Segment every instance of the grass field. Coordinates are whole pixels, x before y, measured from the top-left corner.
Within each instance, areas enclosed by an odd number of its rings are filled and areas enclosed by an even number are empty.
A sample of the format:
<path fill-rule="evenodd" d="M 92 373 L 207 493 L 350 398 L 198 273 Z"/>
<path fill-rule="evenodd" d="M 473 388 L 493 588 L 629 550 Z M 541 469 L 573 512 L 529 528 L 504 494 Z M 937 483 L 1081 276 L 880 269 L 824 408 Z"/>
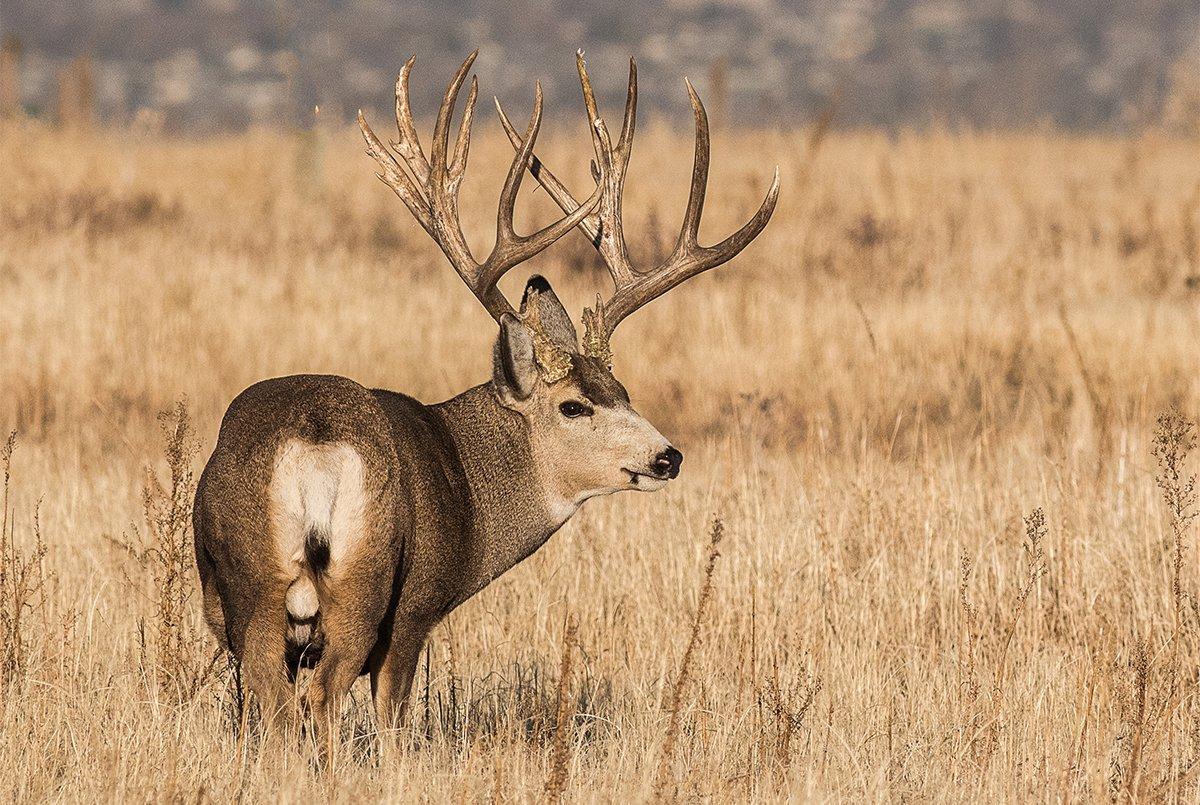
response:
<path fill-rule="evenodd" d="M 345 127 L 186 142 L 132 131 L 75 135 L 20 121 L 0 126 L 0 428 L 17 434 L 7 479 L 0 613 L 0 798 L 20 800 L 505 800 L 571 799 L 1176 800 L 1200 798 L 1200 587 L 1188 419 L 1200 414 L 1200 143 L 1147 134 L 1130 140 L 1043 133 L 728 133 L 718 136 L 703 236 L 715 241 L 752 214 L 778 161 L 784 190 L 772 224 L 736 262 L 693 281 L 630 319 L 615 341 L 616 369 L 639 409 L 688 455 L 682 478 L 660 493 L 593 500 L 543 549 L 450 616 L 434 633 L 417 684 L 409 734 L 374 741 L 367 690 L 358 688 L 345 724 L 348 747 L 322 772 L 300 744 L 262 744 L 240 725 L 231 671 L 201 627 L 188 548 L 189 471 L 200 471 L 228 401 L 254 380 L 296 372 L 332 372 L 435 402 L 487 378 L 494 326 L 392 194 L 375 179 L 356 133 Z M 647 260 L 671 247 L 684 202 L 691 146 L 688 134 L 646 130 L 637 144 L 625 206 L 634 257 Z M 508 150 L 487 120 L 473 147 L 461 214 L 476 250 L 487 248 Z M 524 268 L 547 274 L 577 312 L 604 277 L 583 237 L 574 234 Z M 543 155 L 579 191 L 587 184 L 587 132 L 565 127 L 545 133 Z M 553 206 L 527 182 L 517 226 L 549 220 Z M 710 577 L 706 575 L 713 518 L 724 530 Z M 177 427 L 181 399 L 194 435 Z"/>

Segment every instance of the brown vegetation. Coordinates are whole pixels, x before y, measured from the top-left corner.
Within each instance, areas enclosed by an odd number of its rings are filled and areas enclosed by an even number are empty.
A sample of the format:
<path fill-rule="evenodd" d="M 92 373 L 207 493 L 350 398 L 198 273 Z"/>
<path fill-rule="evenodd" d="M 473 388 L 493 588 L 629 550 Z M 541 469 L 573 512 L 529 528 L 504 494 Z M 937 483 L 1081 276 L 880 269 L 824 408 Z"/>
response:
<path fill-rule="evenodd" d="M 343 726 L 349 749 L 321 771 L 302 746 L 262 745 L 238 708 L 236 679 L 199 625 L 185 514 L 193 477 L 232 396 L 258 378 L 322 370 L 439 400 L 487 376 L 494 326 L 383 186 L 350 129 L 161 142 L 139 133 L 54 131 L 24 120 L 0 128 L 0 433 L 17 432 L 0 533 L 0 791 L 12 799 L 400 799 L 677 798 L 1178 799 L 1200 796 L 1200 714 L 1194 427 L 1200 401 L 1200 175 L 1196 142 L 1149 134 L 1128 140 L 1041 134 L 721 133 L 713 151 L 744 156 L 715 164 L 702 238 L 740 225 L 761 200 L 770 163 L 780 161 L 783 191 L 773 224 L 739 259 L 633 315 L 614 342 L 616 368 L 642 412 L 689 455 L 680 480 L 665 492 L 593 501 L 544 548 L 437 628 L 414 691 L 410 734 L 375 741 L 366 694 L 359 693 Z M 636 259 L 668 250 L 687 188 L 689 136 L 649 130 L 637 147 L 627 193 L 627 230 Z M 485 251 L 509 146 L 480 132 L 463 192 L 462 217 L 471 244 Z M 604 276 L 588 244 L 573 234 L 527 268 L 546 273 L 578 312 Z M 547 131 L 541 149 L 575 191 L 586 191 L 586 131 Z M 530 182 L 517 214 L 525 231 L 556 212 Z M 715 514 L 723 525 L 720 562 L 708 553 L 707 527 Z"/>

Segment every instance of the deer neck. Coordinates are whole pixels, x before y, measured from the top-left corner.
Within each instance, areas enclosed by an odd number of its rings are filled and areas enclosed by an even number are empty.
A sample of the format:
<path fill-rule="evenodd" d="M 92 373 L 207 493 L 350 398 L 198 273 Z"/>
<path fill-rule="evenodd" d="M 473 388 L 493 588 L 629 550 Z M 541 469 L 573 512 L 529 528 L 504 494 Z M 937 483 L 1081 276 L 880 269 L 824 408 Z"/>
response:
<path fill-rule="evenodd" d="M 548 505 L 532 458 L 528 428 L 523 417 L 499 403 L 489 385 L 481 385 L 436 406 L 448 426 L 469 492 L 473 535 L 472 573 L 477 590 L 537 550 L 574 511 Z"/>

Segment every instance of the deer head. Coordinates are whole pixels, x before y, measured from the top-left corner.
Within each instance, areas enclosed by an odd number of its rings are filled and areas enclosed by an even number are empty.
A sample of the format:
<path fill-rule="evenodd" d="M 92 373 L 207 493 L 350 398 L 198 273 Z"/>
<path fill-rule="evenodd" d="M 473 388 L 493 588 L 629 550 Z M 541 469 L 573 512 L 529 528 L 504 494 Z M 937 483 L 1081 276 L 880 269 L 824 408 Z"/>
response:
<path fill-rule="evenodd" d="M 523 138 L 496 104 L 500 118 L 516 152 L 501 194 L 496 244 L 486 261 L 476 263 L 466 244 L 457 217 L 457 191 L 465 169 L 477 83 L 473 81 L 452 158 L 448 161 L 450 122 L 459 91 L 475 57 L 473 52 L 463 63 L 447 91 L 436 121 L 430 159 L 419 146 L 408 100 L 408 77 L 415 60 L 407 61 L 396 83 L 396 113 L 399 136 L 393 153 L 383 146 L 360 113 L 359 120 L 370 154 L 381 167 L 380 178 L 391 187 L 439 246 L 470 290 L 499 324 L 490 386 L 498 403 L 521 417 L 527 428 L 532 458 L 544 492 L 553 503 L 571 507 L 592 496 L 623 490 L 656 491 L 678 475 L 683 455 L 632 407 L 626 388 L 612 375 L 609 341 L 616 326 L 632 312 L 688 278 L 730 260 L 760 232 L 772 214 L 778 194 L 778 172 L 764 202 L 751 221 L 717 246 L 701 247 L 697 242 L 709 161 L 708 126 L 702 104 L 689 83 L 688 88 L 696 119 L 696 146 L 691 192 L 680 237 L 672 254 L 658 267 L 639 271 L 630 261 L 621 226 L 622 190 L 630 156 L 636 111 L 636 68 L 632 61 L 624 123 L 619 141 L 614 146 L 597 111 L 581 52 L 577 59 L 596 157 L 591 169 L 598 187 L 581 205 L 532 153 L 541 115 L 541 90 L 537 86 L 533 115 Z M 519 309 L 514 310 L 496 287 L 505 272 L 544 249 L 577 225 L 589 236 L 612 275 L 616 291 L 584 312 L 582 344 L 567 312 L 544 277 L 535 276 L 527 283 Z M 516 236 L 511 217 L 524 170 L 528 169 L 563 211 L 565 216 L 531 236 Z"/>
<path fill-rule="evenodd" d="M 653 426 L 633 409 L 626 388 L 615 378 L 606 363 L 581 349 L 570 317 L 545 279 L 535 275 L 527 284 L 518 316 L 503 316 L 495 352 L 493 385 L 501 404 L 519 413 L 528 425 L 531 452 L 547 500 L 572 507 L 593 496 L 628 489 L 652 491 L 678 475 L 682 456 Z"/>

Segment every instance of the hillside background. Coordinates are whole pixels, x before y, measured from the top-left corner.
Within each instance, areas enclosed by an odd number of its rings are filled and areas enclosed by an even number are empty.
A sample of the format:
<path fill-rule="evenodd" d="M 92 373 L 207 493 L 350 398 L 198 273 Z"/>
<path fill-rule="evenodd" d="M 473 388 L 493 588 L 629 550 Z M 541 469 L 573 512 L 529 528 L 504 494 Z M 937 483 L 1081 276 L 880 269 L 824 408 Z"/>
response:
<path fill-rule="evenodd" d="M 925 126 L 934 123 L 999 127 L 1051 124 L 1074 129 L 1124 130 L 1152 122 L 1183 120 L 1200 87 L 1200 5 L 1193 0 L 1149 0 L 1122 3 L 1085 0 L 910 0 L 814 2 L 676 0 L 630 6 L 614 0 L 556 3 L 516 0 L 508 3 L 354 0 L 293 3 L 234 0 L 87 0 L 71 3 L 6 0 L 0 7 L 0 33 L 22 52 L 21 103 L 34 114 L 53 113 L 58 72 L 74 58 L 88 56 L 93 64 L 96 107 L 102 120 L 119 123 L 152 109 L 173 129 L 199 132 L 238 129 L 257 123 L 302 123 L 317 103 L 333 117 L 348 118 L 357 107 L 384 108 L 396 69 L 411 52 L 423 59 L 414 90 L 425 109 L 459 59 L 474 46 L 483 50 L 477 66 L 485 96 L 524 100 L 534 77 L 541 78 L 551 106 L 578 103 L 570 54 L 584 46 L 607 101 L 620 102 L 626 58 L 635 55 L 641 68 L 643 109 L 686 115 L 681 76 L 688 75 L 701 86 L 716 116 L 742 127 L 791 126 L 817 117 L 836 100 L 837 121 L 846 125 Z"/>

